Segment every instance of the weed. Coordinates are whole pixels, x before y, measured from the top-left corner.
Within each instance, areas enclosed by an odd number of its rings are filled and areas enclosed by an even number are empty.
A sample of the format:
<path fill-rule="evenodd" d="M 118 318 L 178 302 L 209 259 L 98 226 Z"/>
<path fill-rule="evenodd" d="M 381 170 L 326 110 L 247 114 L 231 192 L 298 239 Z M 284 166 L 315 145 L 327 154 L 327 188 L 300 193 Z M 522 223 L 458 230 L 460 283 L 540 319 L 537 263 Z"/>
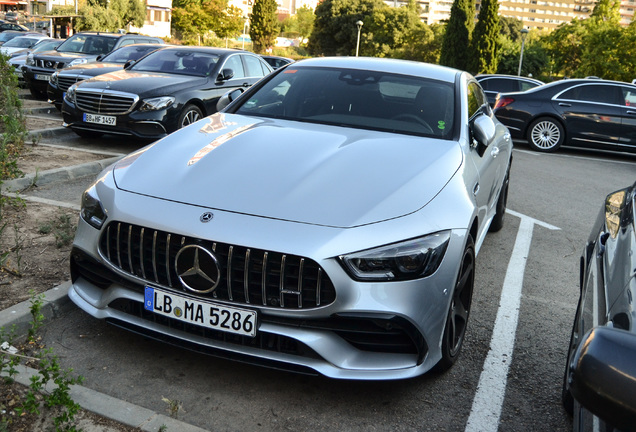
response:
<path fill-rule="evenodd" d="M 56 241 L 56 246 L 60 248 L 71 244 L 74 238 L 76 227 L 72 222 L 71 216 L 63 213 L 58 215 L 55 221 L 53 231 Z"/>
<path fill-rule="evenodd" d="M 182 402 L 178 400 L 171 400 L 167 398 L 162 396 L 162 401 L 168 404 L 168 411 L 171 417 L 176 419 L 177 418 L 179 413 L 182 409 Z"/>

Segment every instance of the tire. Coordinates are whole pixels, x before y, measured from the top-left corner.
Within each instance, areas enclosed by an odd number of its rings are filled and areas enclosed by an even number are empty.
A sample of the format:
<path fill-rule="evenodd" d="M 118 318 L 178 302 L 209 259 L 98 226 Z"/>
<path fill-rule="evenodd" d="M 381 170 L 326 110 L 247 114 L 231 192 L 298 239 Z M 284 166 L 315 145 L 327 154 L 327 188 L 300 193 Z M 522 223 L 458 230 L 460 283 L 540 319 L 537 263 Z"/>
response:
<path fill-rule="evenodd" d="M 202 111 L 197 106 L 192 104 L 185 105 L 185 107 L 179 117 L 178 122 L 178 129 L 182 128 L 191 124 L 197 121 L 203 117 Z"/>
<path fill-rule="evenodd" d="M 489 228 L 489 232 L 498 232 L 503 228 L 507 203 L 509 184 L 510 166 L 509 166 L 502 186 L 496 206 L 496 213 L 492 220 Z"/>
<path fill-rule="evenodd" d="M 82 129 L 73 129 L 74 132 L 79 136 L 83 138 L 89 138 L 87 139 L 97 138 L 103 135 L 103 133 L 101 132 L 84 130 Z"/>
<path fill-rule="evenodd" d="M 464 339 L 471 306 L 474 283 L 475 263 L 475 250 L 474 241 L 471 235 L 469 234 L 460 265 L 456 284 L 452 294 L 451 303 L 447 315 L 445 327 L 442 338 L 442 359 L 432 368 L 436 372 L 444 372 L 454 365 L 459 356 Z"/>
<path fill-rule="evenodd" d="M 579 300 L 573 325 L 567 354 L 562 386 L 561 400 L 564 408 L 567 413 L 572 417 L 574 410 L 574 399 L 569 389 L 568 377 L 569 373 L 569 369 L 573 353 L 578 344 L 578 325 L 580 318 L 580 313 L 581 305 Z"/>
<path fill-rule="evenodd" d="M 563 127 L 559 121 L 549 117 L 541 117 L 532 122 L 527 133 L 527 139 L 530 146 L 533 150 L 541 152 L 554 152 L 558 150 L 565 140 L 565 132 Z"/>

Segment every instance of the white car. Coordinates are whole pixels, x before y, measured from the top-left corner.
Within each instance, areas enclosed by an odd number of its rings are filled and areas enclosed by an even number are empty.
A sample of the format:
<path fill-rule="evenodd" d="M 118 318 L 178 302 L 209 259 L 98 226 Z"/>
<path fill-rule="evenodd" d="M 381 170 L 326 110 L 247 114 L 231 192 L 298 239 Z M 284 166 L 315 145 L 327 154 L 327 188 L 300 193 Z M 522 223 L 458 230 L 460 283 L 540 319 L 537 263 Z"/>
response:
<path fill-rule="evenodd" d="M 83 196 L 81 215 L 71 257 L 72 286 L 68 295 L 82 310 L 109 323 L 184 347 L 257 364 L 335 378 L 371 380 L 410 378 L 434 369 L 445 370 L 455 364 L 461 350 L 470 311 L 477 254 L 487 232 L 503 226 L 513 145 L 507 129 L 496 120 L 477 81 L 466 72 L 417 62 L 364 58 L 322 58 L 299 61 L 265 77 L 224 109 L 130 155 L 103 172 Z M 240 90 L 235 90 L 220 100 L 221 107 Z"/>
<path fill-rule="evenodd" d="M 20 36 L 12 39 L 3 44 L 0 48 L 0 52 L 5 55 L 11 57 L 14 53 L 22 51 L 31 48 L 38 43 L 41 39 L 48 39 L 48 36 L 44 35 L 30 33 L 30 34 L 24 36 Z"/>

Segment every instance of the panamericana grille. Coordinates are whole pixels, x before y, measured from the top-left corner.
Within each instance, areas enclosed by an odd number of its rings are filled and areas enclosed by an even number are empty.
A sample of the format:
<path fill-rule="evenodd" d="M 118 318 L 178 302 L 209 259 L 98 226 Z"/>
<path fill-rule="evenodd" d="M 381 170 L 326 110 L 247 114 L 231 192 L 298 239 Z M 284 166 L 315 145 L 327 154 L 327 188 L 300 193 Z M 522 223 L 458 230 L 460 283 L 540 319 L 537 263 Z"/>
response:
<path fill-rule="evenodd" d="M 35 66 L 37 67 L 51 69 L 61 69 L 65 67 L 66 63 L 64 62 L 60 62 L 52 60 L 35 59 Z"/>
<path fill-rule="evenodd" d="M 69 87 L 79 81 L 83 80 L 85 78 L 81 78 L 78 76 L 58 76 L 58 88 L 63 92 L 67 91 Z"/>
<path fill-rule="evenodd" d="M 117 92 L 110 92 L 107 90 L 99 90 L 95 91 L 78 89 L 75 96 L 76 104 L 78 108 L 85 112 L 103 114 L 125 114 L 131 110 L 139 98 L 132 94 Z"/>
<path fill-rule="evenodd" d="M 150 285 L 177 290 L 184 290 L 175 269 L 175 258 L 180 249 L 188 245 L 199 245 L 213 252 L 217 259 L 221 275 L 221 279 L 216 289 L 208 294 L 198 294 L 199 297 L 227 301 L 239 304 L 250 304 L 291 309 L 308 309 L 327 305 L 335 301 L 335 290 L 333 284 L 321 267 L 312 260 L 302 257 L 189 237 L 120 222 L 111 222 L 104 231 L 100 239 L 100 252 L 113 265 L 121 270 L 144 280 Z"/>

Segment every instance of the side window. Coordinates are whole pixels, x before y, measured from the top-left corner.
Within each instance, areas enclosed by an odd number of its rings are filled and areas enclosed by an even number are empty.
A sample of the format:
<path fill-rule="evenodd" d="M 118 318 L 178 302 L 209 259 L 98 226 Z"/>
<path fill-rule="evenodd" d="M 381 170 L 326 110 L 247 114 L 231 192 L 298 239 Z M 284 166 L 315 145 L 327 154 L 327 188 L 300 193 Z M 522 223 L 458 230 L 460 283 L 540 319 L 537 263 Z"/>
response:
<path fill-rule="evenodd" d="M 537 84 L 531 82 L 523 81 L 519 81 L 519 90 L 521 91 L 525 91 L 538 86 L 537 85 Z"/>
<path fill-rule="evenodd" d="M 599 84 L 591 84 L 589 85 L 582 85 L 574 87 L 566 91 L 559 96 L 558 99 L 577 100 L 577 101 L 601 103 L 614 104 L 618 104 L 618 99 L 615 86 L 610 86 Z"/>
<path fill-rule="evenodd" d="M 262 67 L 259 59 L 253 56 L 249 55 L 244 55 L 240 57 L 242 57 L 245 63 L 246 69 L 246 76 L 251 77 L 260 77 L 264 76 Z"/>
<path fill-rule="evenodd" d="M 243 66 L 241 59 L 239 55 L 233 55 L 228 58 L 222 69 L 232 69 L 234 72 L 234 78 L 244 78 L 245 74 Z"/>
<path fill-rule="evenodd" d="M 518 91 L 517 80 L 505 79 L 495 78 L 490 80 L 490 85 L 489 90 L 493 90 L 501 93 L 508 92 L 513 92 Z"/>
<path fill-rule="evenodd" d="M 125 39 L 127 40 L 123 40 L 119 46 L 124 46 L 134 44 L 136 41 L 133 39 Z"/>
<path fill-rule="evenodd" d="M 627 87 L 623 87 L 621 88 L 625 107 L 626 106 L 629 106 L 636 107 L 636 89 L 631 88 Z"/>
<path fill-rule="evenodd" d="M 481 88 L 474 81 L 468 84 L 467 92 L 468 102 L 468 111 L 469 118 L 472 118 L 481 108 L 486 102 L 486 98 Z"/>

